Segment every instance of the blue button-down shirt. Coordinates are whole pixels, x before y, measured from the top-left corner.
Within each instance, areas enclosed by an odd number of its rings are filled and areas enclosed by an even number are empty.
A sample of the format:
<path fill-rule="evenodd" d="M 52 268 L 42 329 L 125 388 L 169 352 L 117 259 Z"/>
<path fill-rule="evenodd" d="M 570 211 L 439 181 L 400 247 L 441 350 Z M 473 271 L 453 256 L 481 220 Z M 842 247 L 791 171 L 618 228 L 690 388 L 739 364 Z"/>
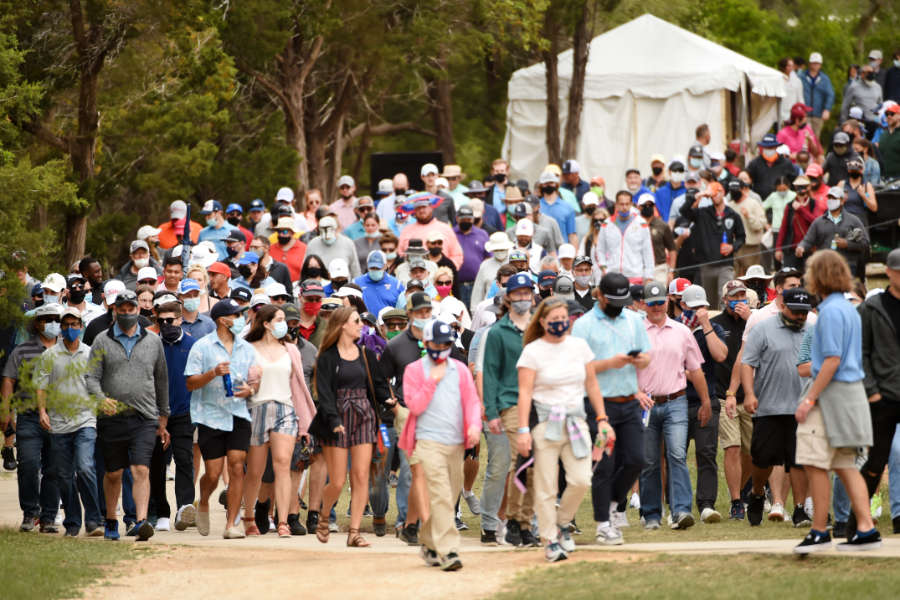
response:
<path fill-rule="evenodd" d="M 130 358 L 131 353 L 140 338 L 140 325 L 137 326 L 133 335 L 129 336 L 124 333 L 119 326 L 118 323 L 114 323 L 113 328 L 113 333 L 116 340 L 120 342 L 125 350 L 127 358 Z"/>
<path fill-rule="evenodd" d="M 862 332 L 861 319 L 858 312 L 841 293 L 832 293 L 819 304 L 816 325 L 813 335 L 811 355 L 812 359 L 811 371 L 814 379 L 820 371 L 825 358 L 836 356 L 840 358 L 840 363 L 833 379 L 842 382 L 855 382 L 864 379 L 864 372 L 862 368 L 862 352 L 861 348 Z"/>
<path fill-rule="evenodd" d="M 234 386 L 237 379 L 248 380 L 250 367 L 256 363 L 253 347 L 241 337 L 235 336 L 232 351 L 230 355 L 219 337 L 218 332 L 214 331 L 200 339 L 194 344 L 189 353 L 184 373 L 186 377 L 202 374 L 215 368 L 220 363 L 229 361 L 232 382 Z M 251 419 L 245 398 L 226 398 L 223 377 L 216 376 L 206 385 L 192 392 L 190 403 L 190 412 L 193 424 L 201 424 L 220 431 L 231 431 L 233 427 L 233 416 L 250 421 Z"/>
<path fill-rule="evenodd" d="M 212 242 L 218 253 L 218 261 L 225 261 L 228 257 L 226 244 L 224 240 L 230 235 L 230 231 L 235 228 L 230 223 L 224 222 L 220 228 L 209 226 L 203 228 L 200 232 L 198 238 L 198 242 L 208 241 Z"/>
<path fill-rule="evenodd" d="M 596 304 L 593 309 L 574 323 L 572 334 L 587 341 L 594 354 L 595 360 L 604 360 L 619 354 L 626 354 L 633 350 L 650 351 L 651 346 L 642 317 L 633 311 L 626 309 L 615 319 L 610 319 Z M 639 390 L 635 366 L 629 364 L 619 369 L 610 369 L 597 373 L 597 379 L 603 395 L 611 397 L 633 395 Z"/>
<path fill-rule="evenodd" d="M 195 339 L 199 339 L 216 330 L 216 326 L 212 319 L 206 315 L 199 313 L 193 323 L 183 319 L 182 322 L 182 331 Z"/>
<path fill-rule="evenodd" d="M 575 233 L 575 211 L 559 195 L 554 203 L 550 204 L 542 197 L 540 203 L 540 212 L 543 214 L 553 218 L 557 221 L 563 238 L 567 241 L 570 234 Z"/>

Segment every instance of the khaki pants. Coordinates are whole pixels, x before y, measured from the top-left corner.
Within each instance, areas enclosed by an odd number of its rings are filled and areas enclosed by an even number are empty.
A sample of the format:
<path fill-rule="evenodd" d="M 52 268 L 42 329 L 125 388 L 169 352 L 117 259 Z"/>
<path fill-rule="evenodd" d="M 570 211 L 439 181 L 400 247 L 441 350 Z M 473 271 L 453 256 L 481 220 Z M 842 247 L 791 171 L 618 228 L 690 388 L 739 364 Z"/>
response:
<path fill-rule="evenodd" d="M 533 499 L 534 482 L 533 478 L 534 472 L 533 468 L 527 470 L 527 486 L 526 493 L 522 494 L 514 483 L 516 459 L 519 455 L 517 447 L 518 411 L 517 406 L 513 406 L 500 413 L 502 425 L 508 437 L 510 448 L 510 454 L 512 458 L 510 465 L 510 476 L 507 485 L 507 501 L 506 512 L 507 520 L 517 520 L 524 529 L 530 529 L 533 515 L 534 497 Z"/>
<path fill-rule="evenodd" d="M 664 262 L 659 264 L 655 265 L 654 270 L 654 280 L 664 284 L 668 284 L 668 264 Z"/>
<path fill-rule="evenodd" d="M 821 140 L 821 132 L 824 124 L 824 120 L 820 117 L 809 116 L 808 119 L 810 125 L 817 138 Z"/>
<path fill-rule="evenodd" d="M 455 523 L 455 502 L 461 492 L 463 484 L 464 445 L 450 445 L 428 440 L 417 440 L 413 455 L 421 465 L 425 476 L 430 502 L 430 515 L 428 520 L 424 522 L 420 531 L 422 543 L 442 557 L 452 552 L 459 552 L 460 536 Z"/>
<path fill-rule="evenodd" d="M 753 245 L 744 245 L 735 252 L 734 267 L 734 277 L 740 277 L 744 275 L 749 267 L 755 264 L 763 264 L 765 257 L 761 254 L 763 247 L 760 243 Z"/>
<path fill-rule="evenodd" d="M 574 517 L 579 505 L 590 486 L 592 473 L 590 456 L 578 459 L 574 456 L 565 427 L 560 441 L 552 441 L 544 438 L 547 422 L 536 425 L 532 433 L 535 462 L 534 467 L 534 505 L 537 516 L 539 533 L 545 544 L 557 541 L 557 525 L 569 523 Z M 555 505 L 558 491 L 559 460 L 564 465 L 566 480 L 566 487 L 557 509 Z M 584 439 L 590 439 L 586 424 L 582 421 L 579 425 Z"/>

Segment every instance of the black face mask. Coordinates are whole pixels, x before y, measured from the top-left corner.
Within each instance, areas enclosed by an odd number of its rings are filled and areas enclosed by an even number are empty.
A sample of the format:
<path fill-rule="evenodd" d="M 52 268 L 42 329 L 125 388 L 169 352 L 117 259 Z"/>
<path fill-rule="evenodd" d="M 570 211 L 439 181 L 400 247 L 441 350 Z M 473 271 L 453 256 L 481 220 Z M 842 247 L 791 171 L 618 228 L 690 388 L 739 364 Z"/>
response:
<path fill-rule="evenodd" d="M 859 178 L 863 175 L 861 171 L 849 171 L 848 174 L 851 178 Z"/>
<path fill-rule="evenodd" d="M 540 189 L 541 193 L 546 196 L 551 195 L 555 193 L 557 188 L 554 186 L 542 186 Z"/>
<path fill-rule="evenodd" d="M 865 75 L 865 79 L 869 81 L 871 81 L 875 80 L 875 76 L 876 76 L 874 72 L 867 72 Z"/>
<path fill-rule="evenodd" d="M 322 270 L 318 267 L 308 267 L 305 272 L 306 274 L 304 278 L 317 278 L 322 276 Z"/>
<path fill-rule="evenodd" d="M 394 190 L 394 194 L 398 196 L 405 195 L 407 192 L 407 190 L 402 188 L 395 188 Z"/>
<path fill-rule="evenodd" d="M 139 314 L 116 314 L 116 321 L 121 329 L 124 331 L 130 330 L 138 324 Z"/>
<path fill-rule="evenodd" d="M 228 217 L 227 220 L 228 223 L 236 227 L 240 224 L 241 220 L 241 217 Z"/>
<path fill-rule="evenodd" d="M 548 288 L 542 288 L 539 290 L 539 294 L 541 298 L 547 298 L 551 296 L 552 294 L 552 289 Z"/>
<path fill-rule="evenodd" d="M 160 335 L 163 341 L 169 344 L 174 344 L 179 340 L 182 334 L 182 330 L 180 327 L 163 323 L 160 326 Z"/>
<path fill-rule="evenodd" d="M 584 207 L 583 208 L 583 212 L 589 216 L 593 214 L 596 209 L 596 205 L 589 205 Z"/>
<path fill-rule="evenodd" d="M 227 255 L 229 258 L 233 258 L 235 256 L 239 253 L 239 249 L 237 249 L 230 247 L 226 247 L 226 251 Z"/>
<path fill-rule="evenodd" d="M 442 248 L 440 247 L 429 247 L 428 251 L 431 256 L 436 257 L 440 256 L 442 253 Z"/>
<path fill-rule="evenodd" d="M 651 166 L 652 173 L 657 176 L 659 176 L 663 171 L 663 167 L 657 166 L 653 166 L 652 168 Z"/>
<path fill-rule="evenodd" d="M 473 225 L 474 225 L 473 222 L 467 221 L 459 221 L 458 224 L 459 227 L 462 232 L 466 232 L 472 229 Z"/>
<path fill-rule="evenodd" d="M 69 303 L 73 305 L 77 305 L 81 304 L 84 300 L 87 292 L 81 290 L 69 289 Z"/>
<path fill-rule="evenodd" d="M 600 229 L 603 223 L 603 221 L 601 220 L 594 220 L 592 223 L 594 228 L 596 229 Z"/>
<path fill-rule="evenodd" d="M 238 271 L 245 280 L 249 280 L 252 275 L 251 269 L 249 265 L 238 265 Z"/>
<path fill-rule="evenodd" d="M 733 200 L 737 200 L 741 198 L 742 196 L 742 190 L 738 189 L 739 190 L 731 190 L 730 192 L 730 196 Z"/>
<path fill-rule="evenodd" d="M 279 244 L 283 246 L 289 244 L 293 238 L 294 237 L 290 235 L 286 236 L 279 235 L 277 236 L 278 242 Z"/>
<path fill-rule="evenodd" d="M 140 308 L 140 315 L 145 317 L 149 319 L 152 319 L 153 315 L 153 311 L 149 309 Z"/>
<path fill-rule="evenodd" d="M 602 310 L 609 317 L 614 319 L 618 317 L 623 311 L 624 307 L 620 306 L 614 306 L 608 303 Z"/>
<path fill-rule="evenodd" d="M 643 217 L 648 218 L 653 217 L 655 208 L 653 204 L 647 203 L 642 205 L 640 209 L 640 213 Z"/>

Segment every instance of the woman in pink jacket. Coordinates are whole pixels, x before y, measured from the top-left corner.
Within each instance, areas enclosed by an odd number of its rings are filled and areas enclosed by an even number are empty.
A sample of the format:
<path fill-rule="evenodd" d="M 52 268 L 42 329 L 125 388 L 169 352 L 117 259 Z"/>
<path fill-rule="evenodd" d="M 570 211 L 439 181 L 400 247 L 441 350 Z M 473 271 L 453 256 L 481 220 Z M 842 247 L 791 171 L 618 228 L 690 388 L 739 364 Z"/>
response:
<path fill-rule="evenodd" d="M 455 502 L 462 490 L 464 449 L 478 444 L 481 433 L 481 409 L 473 379 L 466 365 L 449 357 L 456 333 L 446 322 L 431 320 L 423 330 L 423 341 L 427 355 L 405 367 L 403 382 L 404 399 L 409 411 L 409 416 L 398 442 L 398 446 L 419 462 L 424 473 L 430 502 L 429 514 L 425 515 L 420 537 L 422 544 L 422 557 L 428 566 L 440 566 L 444 571 L 454 571 L 463 567 L 458 552 L 460 537 L 455 525 Z"/>

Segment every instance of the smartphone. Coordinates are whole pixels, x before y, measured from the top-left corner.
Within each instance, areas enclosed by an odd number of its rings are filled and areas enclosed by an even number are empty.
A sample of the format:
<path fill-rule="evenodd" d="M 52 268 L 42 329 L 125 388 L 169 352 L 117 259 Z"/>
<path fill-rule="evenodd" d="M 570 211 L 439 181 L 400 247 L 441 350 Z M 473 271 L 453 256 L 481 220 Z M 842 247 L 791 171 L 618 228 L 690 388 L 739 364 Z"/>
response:
<path fill-rule="evenodd" d="M 641 352 L 640 350 L 632 350 L 627 353 L 628 356 L 634 358 L 638 356 Z"/>

